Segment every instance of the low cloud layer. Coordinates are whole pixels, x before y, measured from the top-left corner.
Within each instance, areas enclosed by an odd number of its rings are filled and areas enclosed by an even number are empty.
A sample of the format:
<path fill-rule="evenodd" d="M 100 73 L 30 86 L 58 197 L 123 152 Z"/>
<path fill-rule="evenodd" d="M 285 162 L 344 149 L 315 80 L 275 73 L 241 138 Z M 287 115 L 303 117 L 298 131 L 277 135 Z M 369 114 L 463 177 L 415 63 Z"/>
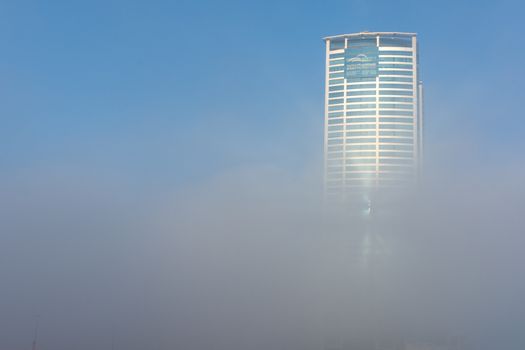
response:
<path fill-rule="evenodd" d="M 524 194 L 522 169 L 481 170 L 429 174 L 419 189 L 394 199 L 369 221 L 342 210 L 333 213 L 323 205 L 319 181 L 313 176 L 291 174 L 269 166 L 235 168 L 208 181 L 155 196 L 121 183 L 69 174 L 33 177 L 8 181 L 1 200 L 0 272 L 2 279 L 0 302 L 1 349 L 26 349 L 31 344 L 37 314 L 39 319 L 38 349 L 321 349 L 327 346 L 346 346 L 371 339 L 397 339 L 401 342 L 430 342 L 456 338 L 472 349 L 522 349 L 525 342 L 521 329 L 525 316 L 525 283 L 521 277 L 523 262 Z"/>

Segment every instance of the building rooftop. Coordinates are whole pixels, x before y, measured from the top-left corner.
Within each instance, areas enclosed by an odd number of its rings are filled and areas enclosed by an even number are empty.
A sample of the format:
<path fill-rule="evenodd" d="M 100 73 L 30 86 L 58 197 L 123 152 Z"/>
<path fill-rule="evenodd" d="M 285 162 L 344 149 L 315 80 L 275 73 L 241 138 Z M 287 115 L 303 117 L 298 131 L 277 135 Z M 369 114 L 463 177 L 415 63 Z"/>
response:
<path fill-rule="evenodd" d="M 418 35 L 416 33 L 402 32 L 373 32 L 363 31 L 363 32 L 344 34 L 337 35 L 324 37 L 323 40 L 329 40 L 339 38 L 353 37 L 366 36 L 375 36 L 379 35 L 392 36 L 414 36 Z"/>

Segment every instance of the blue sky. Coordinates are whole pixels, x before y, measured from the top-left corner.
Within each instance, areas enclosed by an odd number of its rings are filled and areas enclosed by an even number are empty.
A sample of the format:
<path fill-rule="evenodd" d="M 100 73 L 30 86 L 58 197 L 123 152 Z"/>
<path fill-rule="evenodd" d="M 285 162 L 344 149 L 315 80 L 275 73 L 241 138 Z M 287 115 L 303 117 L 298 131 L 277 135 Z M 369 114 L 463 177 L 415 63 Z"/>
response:
<path fill-rule="evenodd" d="M 525 27 L 522 18 L 525 8 L 519 1 L 258 1 L 50 1 L 6 1 L 0 2 L 0 39 L 4 47 L 0 59 L 1 129 L 2 149 L 0 166 L 7 177 L 79 173 L 89 176 L 117 178 L 131 183 L 182 186 L 204 179 L 231 168 L 253 164 L 271 164 L 291 172 L 315 169 L 322 155 L 323 81 L 324 57 L 323 36 L 364 30 L 418 32 L 421 44 L 421 73 L 426 91 L 427 151 L 455 158 L 454 148 L 446 145 L 455 139 L 468 138 L 475 159 L 495 159 L 523 148 L 522 136 L 525 130 L 522 111 L 525 50 L 522 44 Z"/>

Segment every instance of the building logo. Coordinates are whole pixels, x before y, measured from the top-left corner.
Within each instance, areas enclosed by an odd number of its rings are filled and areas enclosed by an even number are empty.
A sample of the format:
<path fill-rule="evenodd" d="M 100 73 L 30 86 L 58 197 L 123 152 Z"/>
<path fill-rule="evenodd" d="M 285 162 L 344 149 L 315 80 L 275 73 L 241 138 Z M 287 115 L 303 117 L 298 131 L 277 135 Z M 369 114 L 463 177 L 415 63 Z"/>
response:
<path fill-rule="evenodd" d="M 368 45 L 366 46 L 360 46 L 350 47 L 345 50 L 345 78 L 350 80 L 358 78 L 374 78 L 378 76 L 378 50 L 377 46 Z"/>

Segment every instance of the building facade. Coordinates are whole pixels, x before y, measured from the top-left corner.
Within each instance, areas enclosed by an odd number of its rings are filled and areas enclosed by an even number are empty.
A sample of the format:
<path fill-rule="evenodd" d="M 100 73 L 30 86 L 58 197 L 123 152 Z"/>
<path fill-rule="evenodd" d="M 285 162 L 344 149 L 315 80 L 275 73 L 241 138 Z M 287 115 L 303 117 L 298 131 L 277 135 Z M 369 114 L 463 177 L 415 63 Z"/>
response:
<path fill-rule="evenodd" d="M 423 131 L 422 85 L 419 79 L 418 68 L 418 43 L 416 33 L 380 32 L 363 32 L 326 37 L 326 66 L 324 151 L 325 165 L 325 195 L 330 198 L 351 198 L 359 193 L 403 187 L 413 182 L 417 177 L 421 164 L 423 145 Z"/>

